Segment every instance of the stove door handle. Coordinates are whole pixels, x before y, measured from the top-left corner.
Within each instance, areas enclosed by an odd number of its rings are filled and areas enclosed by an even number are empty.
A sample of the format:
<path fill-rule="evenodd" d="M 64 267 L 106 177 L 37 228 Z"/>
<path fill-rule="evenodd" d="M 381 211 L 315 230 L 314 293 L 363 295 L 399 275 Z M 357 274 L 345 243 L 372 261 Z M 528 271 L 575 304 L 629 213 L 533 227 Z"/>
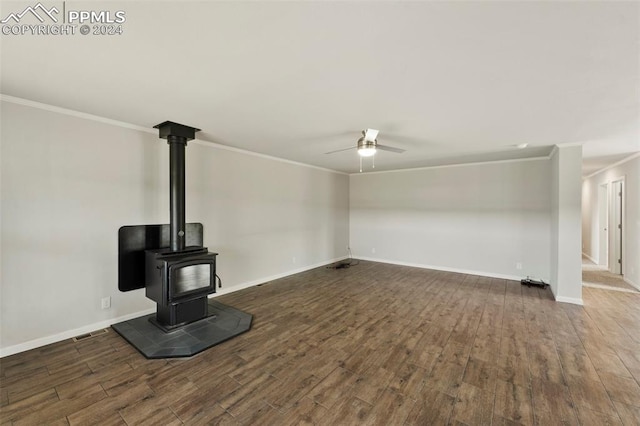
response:
<path fill-rule="evenodd" d="M 222 286 L 222 281 L 220 277 L 216 274 L 215 273 L 215 277 L 218 281 L 218 288 L 221 288 Z"/>

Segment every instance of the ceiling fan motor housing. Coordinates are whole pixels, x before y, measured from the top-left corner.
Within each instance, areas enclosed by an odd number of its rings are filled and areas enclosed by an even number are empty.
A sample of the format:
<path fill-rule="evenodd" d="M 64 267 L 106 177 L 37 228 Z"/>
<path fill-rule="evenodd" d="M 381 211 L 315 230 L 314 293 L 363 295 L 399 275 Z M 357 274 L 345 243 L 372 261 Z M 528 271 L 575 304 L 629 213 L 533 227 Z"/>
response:
<path fill-rule="evenodd" d="M 361 137 L 358 141 L 358 142 L 357 146 L 358 150 L 365 149 L 375 149 L 377 144 L 377 140 L 372 140 L 374 141 L 367 140 L 366 141 L 364 137 Z"/>

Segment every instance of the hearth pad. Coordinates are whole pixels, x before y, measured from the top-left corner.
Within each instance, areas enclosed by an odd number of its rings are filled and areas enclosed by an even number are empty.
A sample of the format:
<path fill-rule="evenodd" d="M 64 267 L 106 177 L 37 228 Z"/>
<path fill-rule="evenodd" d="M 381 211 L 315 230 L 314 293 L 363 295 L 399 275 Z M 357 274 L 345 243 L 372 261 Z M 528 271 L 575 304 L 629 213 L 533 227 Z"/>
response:
<path fill-rule="evenodd" d="M 150 322 L 150 318 L 155 317 L 155 313 L 112 325 L 112 328 L 147 358 L 153 359 L 162 358 L 188 357 L 232 338 L 251 329 L 252 315 L 213 300 L 208 300 L 208 317 L 178 328 L 166 333 Z"/>

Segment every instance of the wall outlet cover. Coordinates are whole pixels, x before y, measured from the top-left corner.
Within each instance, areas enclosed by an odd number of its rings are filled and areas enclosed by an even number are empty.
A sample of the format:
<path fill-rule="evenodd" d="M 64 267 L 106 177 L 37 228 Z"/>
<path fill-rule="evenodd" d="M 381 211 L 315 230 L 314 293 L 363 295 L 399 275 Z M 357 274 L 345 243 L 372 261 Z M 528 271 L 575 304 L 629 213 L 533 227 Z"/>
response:
<path fill-rule="evenodd" d="M 101 301 L 101 305 L 102 309 L 109 309 L 111 306 L 111 298 L 109 297 L 103 297 Z"/>

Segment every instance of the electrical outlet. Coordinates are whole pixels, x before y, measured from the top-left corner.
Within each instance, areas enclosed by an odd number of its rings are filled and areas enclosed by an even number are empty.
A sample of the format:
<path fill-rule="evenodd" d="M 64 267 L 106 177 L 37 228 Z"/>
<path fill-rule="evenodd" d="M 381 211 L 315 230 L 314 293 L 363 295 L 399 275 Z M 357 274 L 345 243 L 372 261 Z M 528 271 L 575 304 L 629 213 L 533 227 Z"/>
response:
<path fill-rule="evenodd" d="M 522 270 L 522 264 L 521 262 L 517 262 L 516 265 L 516 269 L 518 270 Z"/>
<path fill-rule="evenodd" d="M 294 257 L 296 256 L 292 257 L 292 263 L 295 264 L 296 264 L 296 257 Z"/>
<path fill-rule="evenodd" d="M 371 249 L 372 254 L 375 254 L 376 253 L 376 249 L 374 248 Z"/>
<path fill-rule="evenodd" d="M 101 308 L 104 309 L 109 309 L 111 306 L 111 298 L 109 297 L 105 297 L 101 299 Z"/>

